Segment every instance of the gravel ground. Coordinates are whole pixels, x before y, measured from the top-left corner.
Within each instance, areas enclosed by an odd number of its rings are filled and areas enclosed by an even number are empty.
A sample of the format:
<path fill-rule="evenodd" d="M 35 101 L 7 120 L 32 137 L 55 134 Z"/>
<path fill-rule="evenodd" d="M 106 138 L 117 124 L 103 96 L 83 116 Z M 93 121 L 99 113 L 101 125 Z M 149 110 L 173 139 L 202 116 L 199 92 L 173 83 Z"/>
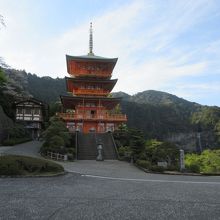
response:
<path fill-rule="evenodd" d="M 207 220 L 220 219 L 220 183 L 218 178 L 202 177 L 191 177 L 191 181 L 182 176 L 173 177 L 173 176 L 151 174 L 144 180 L 133 180 L 101 178 L 71 173 L 63 176 L 47 178 L 4 178 L 0 179 L 0 219 L 19 219 L 23 220 L 40 219 L 164 219 L 190 219 Z"/>

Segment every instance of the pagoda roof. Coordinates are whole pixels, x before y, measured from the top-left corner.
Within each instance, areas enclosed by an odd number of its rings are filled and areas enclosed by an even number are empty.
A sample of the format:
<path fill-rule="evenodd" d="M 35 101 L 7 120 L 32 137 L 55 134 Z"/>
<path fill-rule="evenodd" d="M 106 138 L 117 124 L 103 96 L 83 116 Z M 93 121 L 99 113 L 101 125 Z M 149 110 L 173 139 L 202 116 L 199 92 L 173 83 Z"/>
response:
<path fill-rule="evenodd" d="M 77 78 L 69 77 L 65 77 L 66 83 L 66 87 L 68 91 L 69 89 L 68 90 L 68 85 L 67 81 L 69 80 L 76 84 L 79 83 L 99 83 L 103 85 L 103 87 L 111 91 L 114 87 L 117 82 L 118 79 L 106 79 L 102 80 L 104 79 L 94 78 Z"/>
<path fill-rule="evenodd" d="M 100 100 L 102 104 L 109 109 L 111 109 L 115 107 L 121 100 L 121 98 L 117 98 L 103 97 L 95 96 L 97 97 L 91 96 L 60 96 L 61 101 L 64 108 L 72 108 L 76 105 L 84 100 L 85 101 L 90 101 L 97 102 L 97 104 Z"/>
<path fill-rule="evenodd" d="M 93 61 L 108 62 L 112 62 L 116 63 L 118 59 L 119 58 L 108 58 L 100 56 L 93 55 L 87 54 L 89 55 L 74 56 L 66 55 L 66 59 L 69 60 L 82 60 Z"/>
<path fill-rule="evenodd" d="M 93 83 L 98 82 L 103 83 L 107 83 L 111 84 L 112 83 L 116 83 L 118 79 L 103 79 L 97 78 L 93 77 L 95 78 L 87 77 L 79 78 L 69 77 L 65 77 L 66 80 L 71 80 L 75 82 L 91 82 L 91 83 L 95 82 Z"/>

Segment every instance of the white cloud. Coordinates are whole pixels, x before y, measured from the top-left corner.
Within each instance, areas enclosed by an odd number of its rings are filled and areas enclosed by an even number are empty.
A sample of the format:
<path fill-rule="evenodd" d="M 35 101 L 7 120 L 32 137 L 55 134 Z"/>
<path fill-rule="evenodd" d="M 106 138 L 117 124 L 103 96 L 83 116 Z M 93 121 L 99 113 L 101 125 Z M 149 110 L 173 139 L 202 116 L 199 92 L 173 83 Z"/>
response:
<path fill-rule="evenodd" d="M 205 45 L 187 45 L 175 44 L 175 40 L 192 28 L 203 21 L 212 10 L 215 2 L 213 1 L 200 0 L 200 1 L 162 1 L 158 4 L 154 1 L 134 1 L 110 11 L 106 11 L 102 14 L 92 19 L 94 26 L 94 51 L 96 55 L 111 57 L 119 57 L 113 76 L 119 79 L 114 91 L 121 90 L 130 93 L 134 93 L 149 89 L 160 89 L 182 77 L 198 76 L 208 70 L 211 62 L 215 62 L 215 60 L 210 60 L 209 57 L 202 58 L 198 57 L 203 53 L 214 54 L 219 58 L 219 40 L 213 42 L 209 42 Z M 29 13 L 23 11 L 21 5 L 16 15 L 15 8 L 11 8 L 5 11 L 5 17 L 7 17 L 7 28 L 0 33 L 0 55 L 4 57 L 7 63 L 13 67 L 41 75 L 49 75 L 53 77 L 62 77 L 67 75 L 66 70 L 65 54 L 76 55 L 86 54 L 88 51 L 88 37 L 89 21 L 79 24 L 52 38 L 45 37 L 35 32 L 29 32 L 34 30 L 31 23 L 28 19 Z M 216 69 L 220 68 L 216 62 Z M 3 8 L 7 9 L 6 3 Z"/>
<path fill-rule="evenodd" d="M 169 91 L 169 88 L 167 91 L 175 94 L 180 97 L 182 97 L 191 101 L 193 101 L 201 104 L 216 105 L 220 105 L 220 102 L 218 101 L 216 101 L 216 97 L 219 100 L 218 98 L 219 98 L 217 94 L 220 94 L 220 81 L 214 81 L 216 82 L 202 83 L 192 83 L 188 82 L 187 84 L 185 83 L 177 83 L 174 87 L 173 85 L 172 90 Z"/>

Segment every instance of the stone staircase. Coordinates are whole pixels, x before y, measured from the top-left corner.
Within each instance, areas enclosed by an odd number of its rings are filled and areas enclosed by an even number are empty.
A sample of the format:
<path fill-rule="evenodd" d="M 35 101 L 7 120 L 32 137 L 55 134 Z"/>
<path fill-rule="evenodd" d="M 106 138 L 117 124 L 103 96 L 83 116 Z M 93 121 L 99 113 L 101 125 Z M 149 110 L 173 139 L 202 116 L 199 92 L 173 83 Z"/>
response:
<path fill-rule="evenodd" d="M 77 144 L 77 159 L 80 160 L 95 160 L 97 156 L 96 136 L 96 134 L 94 133 L 82 134 L 84 133 L 78 133 L 77 136 L 78 143 Z"/>
<path fill-rule="evenodd" d="M 103 155 L 104 159 L 109 159 L 114 160 L 112 159 L 117 159 L 117 154 L 115 150 L 114 143 L 112 139 L 111 133 L 88 133 L 86 134 L 82 133 L 78 133 L 77 136 L 77 159 L 80 160 L 96 160 L 97 154 L 97 144 L 100 143 L 102 144 L 103 148 Z"/>
<path fill-rule="evenodd" d="M 98 143 L 102 143 L 103 147 L 103 153 L 104 159 L 108 159 L 110 160 L 117 159 L 117 154 L 115 150 L 114 144 L 112 138 L 111 133 L 100 133 L 96 135 L 97 141 Z"/>

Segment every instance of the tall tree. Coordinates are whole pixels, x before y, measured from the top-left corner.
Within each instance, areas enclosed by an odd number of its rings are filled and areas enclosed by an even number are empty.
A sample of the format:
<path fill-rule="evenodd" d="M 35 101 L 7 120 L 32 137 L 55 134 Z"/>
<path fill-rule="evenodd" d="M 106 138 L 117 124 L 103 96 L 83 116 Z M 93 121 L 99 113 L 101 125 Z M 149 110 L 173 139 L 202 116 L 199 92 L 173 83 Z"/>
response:
<path fill-rule="evenodd" d="M 1 28 L 6 26 L 4 20 L 3 16 L 0 14 L 0 30 Z"/>
<path fill-rule="evenodd" d="M 1 86 L 4 82 L 6 82 L 6 78 L 2 70 L 1 65 L 0 68 L 0 88 Z"/>
<path fill-rule="evenodd" d="M 0 31 L 2 27 L 6 27 L 4 20 L 4 18 L 0 13 Z M 8 67 L 7 63 L 6 65 L 2 57 L 0 55 L 0 67 Z"/>

